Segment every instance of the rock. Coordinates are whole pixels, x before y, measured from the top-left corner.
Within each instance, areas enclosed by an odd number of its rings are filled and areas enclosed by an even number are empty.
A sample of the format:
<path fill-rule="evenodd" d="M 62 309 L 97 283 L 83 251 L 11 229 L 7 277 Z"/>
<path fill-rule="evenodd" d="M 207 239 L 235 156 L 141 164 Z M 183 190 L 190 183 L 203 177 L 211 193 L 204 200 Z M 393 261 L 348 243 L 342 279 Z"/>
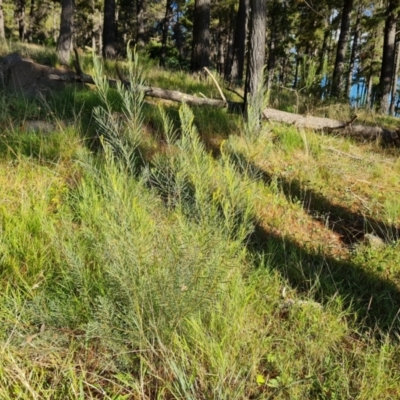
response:
<path fill-rule="evenodd" d="M 385 246 L 385 241 L 381 238 L 373 234 L 369 233 L 368 233 L 364 235 L 364 240 L 366 244 L 375 249 L 381 248 Z"/>

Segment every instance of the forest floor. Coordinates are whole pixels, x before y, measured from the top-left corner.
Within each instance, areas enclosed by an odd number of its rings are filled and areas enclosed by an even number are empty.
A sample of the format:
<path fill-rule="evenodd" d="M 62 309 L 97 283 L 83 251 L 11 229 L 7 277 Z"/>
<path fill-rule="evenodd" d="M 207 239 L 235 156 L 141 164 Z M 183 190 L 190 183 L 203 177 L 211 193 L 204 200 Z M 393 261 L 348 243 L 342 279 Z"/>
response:
<path fill-rule="evenodd" d="M 97 87 L 71 88 L 44 99 L 27 99 L 20 95 L 0 94 L 0 358 L 0 399 L 175 399 L 395 399 L 400 397 L 399 344 L 400 277 L 400 150 L 336 135 L 320 133 L 265 121 L 260 129 L 225 110 L 206 107 L 193 108 L 164 101 L 146 101 L 140 94 L 108 89 L 100 82 Z M 132 63 L 132 76 L 140 82 L 140 69 L 149 85 L 215 98 L 219 95 L 211 81 L 201 81 L 183 72 L 161 71 L 145 59 Z M 352 110 L 338 104 L 314 109 L 317 114 L 347 120 Z M 360 120 L 395 127 L 399 120 L 358 110 Z M 21 49 L 38 61 L 55 60 L 53 52 L 31 47 Z M 85 73 L 101 74 L 90 57 L 81 59 Z M 294 106 L 276 94 L 275 106 L 285 109 Z M 115 73 L 112 63 L 103 66 L 107 74 Z"/>

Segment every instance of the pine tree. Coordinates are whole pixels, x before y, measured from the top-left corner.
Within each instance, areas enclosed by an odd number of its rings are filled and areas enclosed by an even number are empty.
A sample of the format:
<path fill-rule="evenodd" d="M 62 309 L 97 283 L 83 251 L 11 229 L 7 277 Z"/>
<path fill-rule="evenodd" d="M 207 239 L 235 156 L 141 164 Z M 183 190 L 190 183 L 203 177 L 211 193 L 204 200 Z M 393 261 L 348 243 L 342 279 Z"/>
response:
<path fill-rule="evenodd" d="M 115 19 L 116 7 L 115 0 L 104 0 L 104 12 L 103 35 L 103 56 L 106 58 L 115 58 L 116 54 L 116 23 Z"/>
<path fill-rule="evenodd" d="M 246 37 L 248 21 L 249 9 L 249 0 L 239 0 L 239 6 L 236 19 L 236 24 L 234 40 L 233 47 L 233 61 L 229 76 L 227 78 L 232 82 L 240 83 L 243 79 L 243 76 L 245 59 Z"/>
<path fill-rule="evenodd" d="M 167 52 L 168 30 L 169 30 L 170 21 L 172 14 L 172 0 L 166 0 L 166 7 L 165 16 L 162 25 L 162 40 L 161 44 L 160 63 L 160 67 L 165 67 L 166 58 Z"/>
<path fill-rule="evenodd" d="M 73 22 L 75 7 L 75 0 L 62 0 L 62 6 L 60 26 L 60 32 L 57 45 L 58 56 L 61 63 L 64 64 L 68 64 L 69 62 L 72 45 L 72 32 Z"/>
<path fill-rule="evenodd" d="M 0 0 L 0 40 L 4 40 L 5 38 L 5 27 L 4 20 L 3 7 L 2 0 Z"/>
<path fill-rule="evenodd" d="M 26 40 L 25 39 L 25 28 L 26 30 L 25 23 L 25 12 L 26 4 L 25 0 L 17 0 L 15 4 L 15 13 L 14 13 L 18 28 L 19 35 L 19 39 L 22 41 Z"/>
<path fill-rule="evenodd" d="M 138 0 L 136 1 L 137 13 L 137 27 L 136 42 L 139 47 L 144 47 L 145 43 L 145 22 L 144 18 L 145 10 L 145 0 Z"/>
<path fill-rule="evenodd" d="M 378 95 L 379 111 L 384 114 L 387 114 L 389 110 L 389 100 L 390 90 L 393 79 L 395 59 L 396 24 L 397 20 L 397 16 L 400 5 L 400 0 L 390 0 L 387 8 L 384 33 L 384 40 L 382 60 Z"/>
<path fill-rule="evenodd" d="M 342 13 L 341 27 L 337 49 L 335 64 L 332 81 L 331 95 L 335 97 L 340 98 L 343 94 L 343 81 L 345 69 L 346 52 L 349 38 L 350 30 L 351 15 L 353 4 L 353 0 L 344 0 L 344 3 Z"/>
<path fill-rule="evenodd" d="M 251 12 L 250 17 L 249 43 L 248 60 L 245 93 L 245 102 L 248 102 L 258 91 L 263 81 L 263 70 L 265 58 L 265 48 L 266 26 L 266 0 L 250 0 L 250 8 Z"/>
<path fill-rule="evenodd" d="M 192 55 L 191 62 L 191 71 L 196 72 L 200 71 L 205 67 L 209 67 L 210 53 L 210 0 L 196 0 L 195 3 L 194 17 L 193 32 Z"/>

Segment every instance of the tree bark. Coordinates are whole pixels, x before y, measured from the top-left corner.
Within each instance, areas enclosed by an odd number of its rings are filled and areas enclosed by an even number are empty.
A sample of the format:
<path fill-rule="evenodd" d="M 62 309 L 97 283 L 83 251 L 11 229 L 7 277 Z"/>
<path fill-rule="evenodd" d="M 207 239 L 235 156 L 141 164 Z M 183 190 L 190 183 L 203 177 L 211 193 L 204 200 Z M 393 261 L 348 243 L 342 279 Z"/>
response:
<path fill-rule="evenodd" d="M 103 35 L 103 56 L 110 59 L 115 58 L 116 54 L 116 18 L 115 20 L 116 12 L 116 7 L 115 0 L 104 0 L 104 12 Z"/>
<path fill-rule="evenodd" d="M 276 32 L 274 28 L 271 30 L 268 47 L 268 52 L 267 71 L 266 84 L 267 90 L 270 90 L 274 79 L 275 71 L 275 64 L 276 36 Z"/>
<path fill-rule="evenodd" d="M 236 22 L 236 26 L 234 39 L 233 50 L 233 61 L 232 66 L 229 77 L 228 76 L 229 81 L 237 84 L 241 84 L 243 77 L 245 58 L 246 41 L 248 20 L 249 8 L 249 0 L 240 0 L 239 5 Z"/>
<path fill-rule="evenodd" d="M 266 25 L 266 0 L 250 0 L 250 6 L 251 12 L 250 19 L 249 42 L 248 60 L 245 91 L 245 108 L 252 97 L 256 94 L 263 82 L 263 70 L 265 58 L 265 47 Z"/>
<path fill-rule="evenodd" d="M 344 0 L 344 4 L 342 14 L 341 28 L 338 42 L 337 51 L 332 81 L 331 94 L 334 97 L 340 98 L 343 94 L 343 82 L 346 53 L 347 48 L 350 29 L 351 14 L 353 5 L 353 0 Z"/>
<path fill-rule="evenodd" d="M 58 31 L 57 26 L 58 28 L 57 21 L 58 23 L 57 18 L 58 16 L 56 10 L 55 4 L 53 3 L 51 8 L 52 18 L 52 32 L 54 43 L 57 43 L 58 37 Z"/>
<path fill-rule="evenodd" d="M 168 30 L 169 30 L 170 20 L 171 19 L 173 10 L 172 9 L 172 0 L 167 0 L 166 3 L 166 8 L 165 15 L 162 26 L 162 41 L 161 45 L 160 62 L 160 67 L 161 67 L 165 68 L 165 64 L 167 52 Z"/>
<path fill-rule="evenodd" d="M 26 1 L 24 0 L 17 0 L 16 3 L 15 14 L 14 12 L 16 22 L 18 27 L 19 37 L 20 40 L 23 41 L 25 40 L 25 28 L 26 30 L 25 23 L 25 15 Z"/>
<path fill-rule="evenodd" d="M 140 47 L 144 47 L 145 45 L 145 24 L 144 20 L 145 8 L 145 0 L 137 0 L 136 7 L 137 5 L 137 31 L 136 42 L 139 48 Z"/>
<path fill-rule="evenodd" d="M 173 31 L 175 43 L 180 57 L 184 59 L 184 37 L 180 20 L 181 20 L 182 13 L 180 9 L 180 5 L 179 0 L 176 4 L 176 18 L 175 22 L 173 26 Z"/>
<path fill-rule="evenodd" d="M 295 66 L 295 72 L 293 82 L 292 89 L 297 89 L 297 84 L 299 80 L 299 72 L 300 64 L 302 59 L 301 56 L 297 55 L 296 57 Z"/>
<path fill-rule="evenodd" d="M 75 7 L 75 0 L 63 0 L 62 5 L 60 27 L 60 32 L 58 40 L 57 49 L 59 59 L 62 64 L 68 64 L 69 62 L 72 45 L 72 40 L 73 22 Z"/>
<path fill-rule="evenodd" d="M 3 9 L 2 0 L 0 0 L 0 40 L 4 40 L 5 38 L 5 33 L 4 16 Z"/>
<path fill-rule="evenodd" d="M 329 20 L 325 19 L 324 22 L 324 35 L 322 44 L 321 49 L 319 53 L 319 57 L 318 66 L 316 71 L 316 75 L 318 76 L 322 75 L 324 71 L 325 61 L 325 57 L 328 50 L 328 40 L 330 35 L 332 34 L 331 29 L 329 25 Z"/>
<path fill-rule="evenodd" d="M 217 63 L 216 67 L 218 75 L 219 73 L 221 76 L 224 70 L 225 58 L 225 45 L 226 43 L 229 47 L 229 38 L 227 41 L 226 36 L 226 34 L 223 29 L 220 29 L 218 33 L 217 32 L 218 37 L 217 52 Z"/>
<path fill-rule="evenodd" d="M 33 37 L 35 26 L 35 0 L 31 0 L 29 16 L 29 26 L 27 34 L 28 43 L 33 41 Z"/>
<path fill-rule="evenodd" d="M 391 84 L 393 79 L 395 56 L 395 47 L 396 25 L 398 9 L 400 4 L 400 0 L 390 0 L 387 9 L 387 13 L 384 32 L 384 41 L 383 50 L 381 71 L 379 85 L 379 89 L 377 99 L 379 103 L 379 111 L 383 114 L 387 114 L 389 110 L 389 99 Z"/>
<path fill-rule="evenodd" d="M 351 99 L 351 93 L 353 80 L 353 76 L 355 61 L 357 55 L 360 30 L 361 16 L 361 8 L 359 8 L 355 25 L 354 30 L 353 40 L 350 58 L 348 72 L 348 78 L 346 82 L 346 86 L 345 91 L 346 95 L 349 100 Z"/>
<path fill-rule="evenodd" d="M 225 79 L 228 79 L 232 65 L 233 61 L 233 56 L 234 34 L 235 20 L 236 14 L 232 3 L 230 10 L 229 15 L 228 21 L 227 19 L 226 25 L 228 28 L 225 35 L 226 39 L 225 53 L 223 57 L 223 68 L 221 68 L 220 74 L 224 76 Z"/>
<path fill-rule="evenodd" d="M 210 0 L 196 0 L 195 3 L 192 50 L 191 65 L 191 72 L 197 72 L 202 71 L 203 68 L 209 66 L 210 52 Z"/>
<path fill-rule="evenodd" d="M 391 90 L 391 94 L 390 111 L 389 110 L 390 115 L 396 116 L 395 115 L 395 110 L 396 98 L 398 82 L 398 78 L 400 63 L 400 39 L 397 44 L 396 63 Z"/>
<path fill-rule="evenodd" d="M 97 52 L 96 39 L 96 15 L 95 0 L 91 0 L 91 13 L 90 17 L 91 23 L 91 40 L 93 52 L 95 53 Z"/>

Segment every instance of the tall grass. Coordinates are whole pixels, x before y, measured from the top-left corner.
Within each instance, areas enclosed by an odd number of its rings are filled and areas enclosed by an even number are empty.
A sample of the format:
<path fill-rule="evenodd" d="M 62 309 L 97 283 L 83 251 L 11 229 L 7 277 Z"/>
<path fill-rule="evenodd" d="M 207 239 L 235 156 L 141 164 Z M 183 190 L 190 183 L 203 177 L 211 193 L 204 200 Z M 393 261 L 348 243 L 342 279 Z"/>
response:
<path fill-rule="evenodd" d="M 316 138 L 307 137 L 312 150 L 304 165 L 304 142 L 296 133 L 279 126 L 267 134 L 249 124 L 250 137 L 232 137 L 223 142 L 217 158 L 207 151 L 193 111 L 185 104 L 179 108 L 177 121 L 172 121 L 161 106 L 158 117 L 165 141 L 161 151 L 146 162 L 141 152 L 146 143 L 143 93 L 132 89 L 144 83 L 136 53 L 128 55 L 129 88 L 119 86 L 111 95 L 98 60 L 94 61 L 99 99 L 94 103 L 95 131 L 101 137 L 102 151 L 91 153 L 78 138 L 75 128 L 59 130 L 44 138 L 30 133 L 30 145 L 23 145 L 25 136 L 3 136 L 3 146 L 13 148 L 1 162 L 0 190 L 0 398 L 9 399 L 165 399 L 311 399 L 378 399 L 399 397 L 398 344 L 388 333 L 378 338 L 359 323 L 350 302 L 341 292 L 326 296 L 318 280 L 332 264 L 329 256 L 317 258 L 293 245 L 291 235 L 301 221 L 308 221 L 301 202 L 286 198 L 278 180 L 263 181 L 270 165 L 282 166 L 282 179 L 296 176 L 297 156 L 311 179 L 319 179 L 318 164 L 325 153 Z M 390 263 L 395 275 L 396 248 L 394 243 L 380 252 L 359 246 L 351 261 L 368 269 Z M 390 219 L 397 218 L 396 203 L 389 198 L 384 209 Z M 257 236 L 269 212 L 271 231 L 261 238 Z M 306 280 L 295 287 L 285 272 L 289 270 Z M 330 190 L 337 174 L 325 174 Z M 289 227 L 286 236 L 276 237 L 282 226 Z M 317 292 L 325 299 L 318 303 Z M 303 275 L 310 269 L 315 275 Z M 58 150 L 63 156 L 53 157 Z"/>
<path fill-rule="evenodd" d="M 123 101 L 125 124 L 112 124 L 113 106 L 108 100 L 106 80 L 101 80 L 101 67 L 97 66 L 99 73 L 97 79 L 102 105 L 94 110 L 96 121 L 103 136 L 104 152 L 102 158 L 77 154 L 81 175 L 79 181 L 62 195 L 62 212 L 59 217 L 46 220 L 47 201 L 40 206 L 41 214 L 35 212 L 38 230 L 34 232 L 39 242 L 34 248 L 47 247 L 45 267 L 30 259 L 26 261 L 34 276 L 27 282 L 27 271 L 22 276 L 16 265 L 7 271 L 10 281 L 14 273 L 17 287 L 25 288 L 27 293 L 18 298 L 18 304 L 11 302 L 9 312 L 30 323 L 12 329 L 7 338 L 7 351 L 25 344 L 25 337 L 34 337 L 41 350 L 45 345 L 40 338 L 57 331 L 61 341 L 84 352 L 95 348 L 98 353 L 97 367 L 86 365 L 95 375 L 105 371 L 115 377 L 116 373 L 133 373 L 132 389 L 139 396 L 147 396 L 161 384 L 165 391 L 172 391 L 176 384 L 164 382 L 175 353 L 171 344 L 182 340 L 182 333 L 195 323 L 188 321 L 195 317 L 211 319 L 216 305 L 227 296 L 231 281 L 241 271 L 245 253 L 240 245 L 250 232 L 252 216 L 248 188 L 243 188 L 227 160 L 217 164 L 205 150 L 193 124 L 193 114 L 187 106 L 182 107 L 180 113 L 181 126 L 180 139 L 174 140 L 170 131 L 172 125 L 164 118 L 171 148 L 176 146 L 177 153 L 166 160 L 180 180 L 179 174 L 192 185 L 191 198 L 178 197 L 175 208 L 165 207 L 158 194 L 146 189 L 147 175 L 142 180 L 139 169 L 133 167 L 140 141 L 142 96 L 134 97 L 121 87 L 117 90 Z M 40 389 L 29 384 L 21 392 L 38 396 Z M 70 361 L 74 372 L 80 357 L 78 352 Z M 25 379 L 48 379 L 48 373 Z M 29 214 L 20 216 L 23 221 L 33 222 Z M 22 248 L 18 253 L 27 257 L 30 250 Z M 13 374 L 18 363 L 10 357 Z M 50 340 L 49 357 L 56 342 Z M 90 393 L 90 385 L 85 383 L 84 393 Z M 73 346 L 76 335 L 82 339 Z M 218 169 L 218 176 L 213 175 L 213 167 Z M 217 182 L 209 184 L 212 177 L 217 177 Z M 26 339 L 28 347 L 33 339 Z M 132 85 L 139 82 L 133 77 Z M 143 380 L 149 381 L 144 389 Z M 16 388 L 11 383 L 10 392 Z"/>

